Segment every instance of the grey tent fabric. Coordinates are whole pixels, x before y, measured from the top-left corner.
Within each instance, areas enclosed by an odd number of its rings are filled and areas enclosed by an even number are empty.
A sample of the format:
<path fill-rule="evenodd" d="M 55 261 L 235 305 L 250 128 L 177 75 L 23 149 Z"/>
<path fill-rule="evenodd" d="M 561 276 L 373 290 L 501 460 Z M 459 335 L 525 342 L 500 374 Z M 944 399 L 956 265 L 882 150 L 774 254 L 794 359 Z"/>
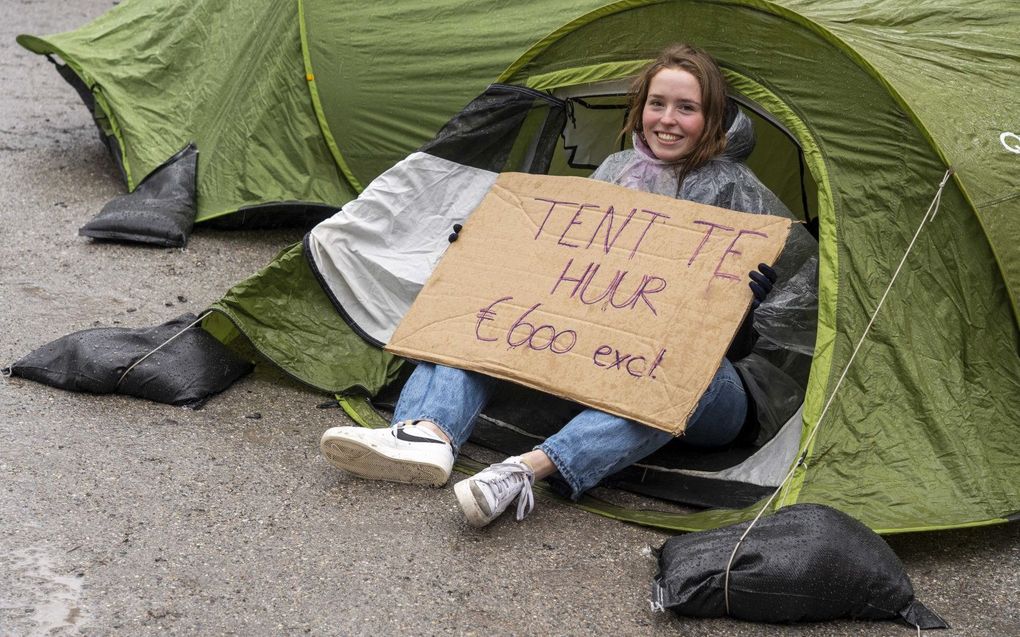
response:
<path fill-rule="evenodd" d="M 468 166 L 417 151 L 374 180 L 359 198 L 313 229 L 306 239 L 306 247 L 321 281 L 354 329 L 376 345 L 387 342 L 448 246 L 448 238 L 454 224 L 462 223 L 481 201 L 497 177 L 497 173 Z"/>
<path fill-rule="evenodd" d="M 441 129 L 434 139 L 371 182 L 364 192 L 330 219 L 318 225 L 305 239 L 311 266 L 336 308 L 358 334 L 376 346 L 386 343 L 447 248 L 452 226 L 462 223 L 486 195 L 501 170 L 545 173 L 566 118 L 564 103 L 541 92 L 519 87 L 494 84 L 470 103 Z M 534 135 L 519 135 L 526 125 Z"/>

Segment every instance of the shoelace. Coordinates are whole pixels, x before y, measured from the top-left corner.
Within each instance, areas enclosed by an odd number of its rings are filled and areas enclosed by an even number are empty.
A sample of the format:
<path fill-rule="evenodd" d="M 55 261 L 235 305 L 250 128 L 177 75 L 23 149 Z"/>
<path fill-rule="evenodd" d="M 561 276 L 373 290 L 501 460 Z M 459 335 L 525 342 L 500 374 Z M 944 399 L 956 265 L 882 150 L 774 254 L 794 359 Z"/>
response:
<path fill-rule="evenodd" d="M 534 480 L 534 472 L 522 463 L 510 463 L 502 462 L 491 465 L 486 471 L 497 475 L 485 482 L 490 486 L 497 500 L 502 500 L 506 495 L 514 490 L 518 480 L 524 480 L 517 498 L 516 520 L 520 521 L 530 513 L 534 506 L 534 497 L 532 487 Z"/>

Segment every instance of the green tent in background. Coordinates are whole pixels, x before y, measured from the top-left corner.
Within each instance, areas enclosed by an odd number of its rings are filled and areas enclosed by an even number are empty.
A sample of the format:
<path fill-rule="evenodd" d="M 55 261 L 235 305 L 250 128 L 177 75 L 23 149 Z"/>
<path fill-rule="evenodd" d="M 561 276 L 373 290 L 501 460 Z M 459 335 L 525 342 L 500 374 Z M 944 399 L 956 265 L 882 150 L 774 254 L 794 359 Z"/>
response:
<path fill-rule="evenodd" d="M 58 55 L 90 90 L 97 121 L 122 164 L 129 188 L 191 140 L 199 146 L 198 221 L 216 217 L 289 202 L 340 206 L 426 140 L 493 81 L 551 93 L 573 106 L 619 103 L 616 88 L 668 42 L 687 41 L 707 49 L 722 63 L 736 97 L 758 117 L 759 147 L 749 162 L 792 209 L 819 223 L 819 320 L 805 403 L 799 465 L 775 506 L 801 502 L 829 503 L 883 533 L 1001 523 L 1020 512 L 1020 335 L 1017 321 L 1020 286 L 1020 109 L 1014 72 L 1020 67 L 1020 6 L 1012 0 L 983 0 L 965 5 L 939 0 L 803 0 L 466 2 L 328 3 L 319 1 L 133 0 L 74 32 L 43 38 L 22 36 L 18 42 L 35 52 Z M 374 392 L 393 376 L 397 363 L 353 335 L 308 272 L 298 245 L 230 292 L 217 306 L 263 353 L 301 380 L 325 390 Z M 924 229 L 812 441 L 808 439 L 948 168 L 955 170 L 942 195 L 939 213 Z M 758 506 L 638 520 L 675 529 L 712 528 L 756 513 Z M 285 317 L 270 301 L 285 293 L 296 303 Z M 551 172 L 578 172 L 559 150 Z M 209 326 L 226 338 L 226 323 Z"/>

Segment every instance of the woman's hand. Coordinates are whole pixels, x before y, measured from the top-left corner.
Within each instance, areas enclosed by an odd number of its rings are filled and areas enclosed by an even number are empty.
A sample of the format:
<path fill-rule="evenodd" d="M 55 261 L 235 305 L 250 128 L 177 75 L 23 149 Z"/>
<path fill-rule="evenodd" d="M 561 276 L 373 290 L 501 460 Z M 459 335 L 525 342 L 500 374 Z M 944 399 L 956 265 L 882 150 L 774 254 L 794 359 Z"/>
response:
<path fill-rule="evenodd" d="M 777 273 L 769 266 L 763 263 L 759 263 L 757 271 L 753 271 L 749 272 L 750 281 L 749 286 L 754 296 L 752 303 L 752 310 L 757 308 L 760 304 L 764 302 L 771 291 L 777 279 Z"/>

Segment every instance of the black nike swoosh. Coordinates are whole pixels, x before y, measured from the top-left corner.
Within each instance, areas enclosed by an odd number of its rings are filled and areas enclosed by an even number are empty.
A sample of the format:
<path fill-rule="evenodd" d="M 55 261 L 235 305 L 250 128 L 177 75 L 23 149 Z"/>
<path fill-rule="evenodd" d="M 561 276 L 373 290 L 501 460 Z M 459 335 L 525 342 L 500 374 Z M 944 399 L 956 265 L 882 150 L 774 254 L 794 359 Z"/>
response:
<path fill-rule="evenodd" d="M 443 441 L 434 439 L 415 436 L 407 433 L 402 429 L 398 429 L 396 432 L 397 439 L 410 442 L 421 442 L 447 444 Z"/>

